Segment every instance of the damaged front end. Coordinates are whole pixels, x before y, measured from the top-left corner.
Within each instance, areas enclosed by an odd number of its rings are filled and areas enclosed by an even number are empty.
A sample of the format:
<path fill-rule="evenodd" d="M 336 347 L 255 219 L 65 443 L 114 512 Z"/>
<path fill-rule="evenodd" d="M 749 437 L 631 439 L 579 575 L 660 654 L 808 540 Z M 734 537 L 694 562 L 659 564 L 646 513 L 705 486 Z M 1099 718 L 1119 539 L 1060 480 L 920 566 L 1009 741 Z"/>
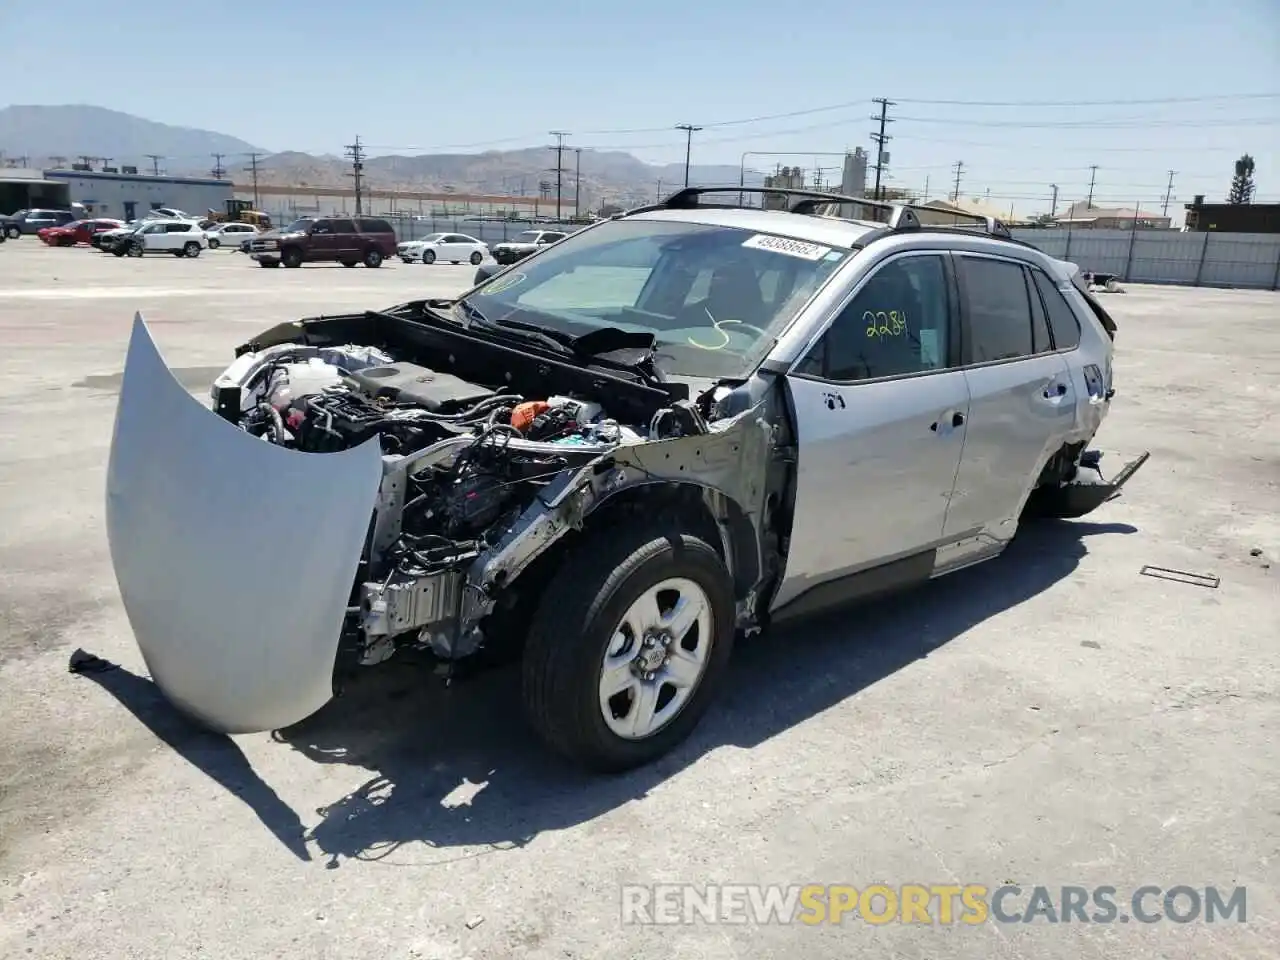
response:
<path fill-rule="evenodd" d="M 179 706 L 213 729 L 233 733 L 273 729 L 300 721 L 331 699 L 336 681 L 352 667 L 382 662 L 403 647 L 424 648 L 448 662 L 471 656 L 486 645 L 488 624 L 521 574 L 611 498 L 653 484 L 690 490 L 718 530 L 738 589 L 741 622 L 751 623 L 758 586 L 774 570 L 760 554 L 774 426 L 758 401 L 716 420 L 709 402 L 690 402 L 688 387 L 638 373 L 557 359 L 434 324 L 417 303 L 402 310 L 282 324 L 245 345 L 212 389 L 213 414 L 183 390 L 165 366 L 140 316 L 135 321 L 120 400 L 108 479 L 108 530 L 117 578 L 138 643 L 157 685 Z"/>

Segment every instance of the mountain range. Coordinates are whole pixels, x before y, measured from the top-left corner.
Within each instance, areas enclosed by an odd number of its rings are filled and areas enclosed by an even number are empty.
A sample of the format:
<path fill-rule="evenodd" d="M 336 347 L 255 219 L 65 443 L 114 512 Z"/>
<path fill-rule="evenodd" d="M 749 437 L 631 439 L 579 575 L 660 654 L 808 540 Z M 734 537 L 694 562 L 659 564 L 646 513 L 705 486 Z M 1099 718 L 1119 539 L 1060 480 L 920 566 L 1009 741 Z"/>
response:
<path fill-rule="evenodd" d="M 226 175 L 239 183 L 247 183 L 250 156 L 259 154 L 258 179 L 264 185 L 331 187 L 350 186 L 351 161 L 334 155 L 315 155 L 294 151 L 270 152 L 228 134 L 160 123 L 102 107 L 83 105 L 34 106 L 14 105 L 0 109 L 0 162 L 35 167 L 69 164 L 92 156 L 95 169 L 103 163 L 137 166 L 143 173 L 157 168 L 171 175 L 209 176 L 215 163 L 221 162 Z M 370 189 L 497 195 L 537 195 L 543 182 L 554 196 L 555 152 L 545 147 L 466 154 L 387 155 L 367 157 L 364 166 L 365 181 Z M 603 203 L 641 203 L 684 183 L 684 164 L 649 164 L 625 152 L 581 149 L 580 153 L 569 145 L 562 156 L 562 193 L 572 199 L 580 170 L 583 206 L 595 208 Z M 739 168 L 726 165 L 691 165 L 689 182 L 731 184 L 739 181 Z"/>

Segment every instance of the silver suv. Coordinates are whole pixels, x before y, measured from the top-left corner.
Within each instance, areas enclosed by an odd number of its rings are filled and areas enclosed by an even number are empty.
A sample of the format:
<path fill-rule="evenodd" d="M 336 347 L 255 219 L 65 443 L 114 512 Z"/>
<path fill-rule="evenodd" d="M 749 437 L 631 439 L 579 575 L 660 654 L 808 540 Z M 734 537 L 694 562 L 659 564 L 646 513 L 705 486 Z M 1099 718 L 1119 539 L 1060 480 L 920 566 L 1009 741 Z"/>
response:
<path fill-rule="evenodd" d="M 213 414 L 193 400 L 166 368 L 139 314 L 129 347 L 108 472 L 107 521 L 111 551 L 125 606 L 152 677 L 170 699 L 211 728 L 236 733 L 290 726 L 324 706 L 354 671 L 412 647 L 448 664 L 509 652 L 522 658 L 524 699 L 533 724 L 556 749 L 594 770 L 626 770 L 663 754 L 689 734 L 719 688 L 736 635 L 885 590 L 904 588 L 998 556 L 1031 516 L 1080 517 L 1114 496 L 1147 455 L 1105 480 L 1091 444 L 1112 402 L 1113 321 L 1083 287 L 1076 268 L 1011 239 L 999 222 L 833 195 L 783 191 L 789 210 L 743 207 L 738 187 L 683 189 L 662 203 L 602 221 L 505 269 L 456 299 L 411 301 L 388 309 L 288 322 L 255 336 L 212 387 Z"/>

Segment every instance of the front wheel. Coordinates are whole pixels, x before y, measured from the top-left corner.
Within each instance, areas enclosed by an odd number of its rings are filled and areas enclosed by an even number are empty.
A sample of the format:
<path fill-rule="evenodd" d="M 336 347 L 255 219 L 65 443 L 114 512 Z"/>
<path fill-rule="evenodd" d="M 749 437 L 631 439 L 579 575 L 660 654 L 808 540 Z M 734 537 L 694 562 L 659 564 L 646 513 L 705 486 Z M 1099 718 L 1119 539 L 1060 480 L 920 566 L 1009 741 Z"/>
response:
<path fill-rule="evenodd" d="M 533 726 L 554 749 L 582 766 L 600 772 L 622 772 L 648 763 L 674 748 L 690 734 L 715 696 L 733 647 L 735 602 L 731 578 L 718 552 L 704 540 L 670 523 L 640 523 L 633 528 L 598 530 L 574 550 L 545 593 L 530 628 L 523 659 L 523 698 Z"/>
<path fill-rule="evenodd" d="M 215 250 L 219 248 L 221 244 L 220 240 L 216 238 L 210 238 L 208 242 L 210 250 Z"/>
<path fill-rule="evenodd" d="M 381 266 L 383 258 L 380 252 L 376 250 L 369 250 L 365 255 L 363 259 L 364 265 L 369 268 L 377 268 Z"/>
<path fill-rule="evenodd" d="M 301 251 L 296 248 L 291 248 L 284 251 L 280 260 L 286 268 L 299 268 L 302 264 L 302 256 Z"/>
<path fill-rule="evenodd" d="M 434 251 L 430 250 L 424 250 L 422 254 L 422 264 L 427 265 L 434 263 L 436 259 L 436 255 Z"/>
<path fill-rule="evenodd" d="M 128 248 L 128 256 L 136 258 L 139 258 L 143 256 L 144 250 L 141 244 L 137 243 L 131 243 Z"/>
<path fill-rule="evenodd" d="M 8 226 L 6 229 L 6 234 L 9 239 L 19 239 L 21 235 L 21 229 L 15 226 Z"/>

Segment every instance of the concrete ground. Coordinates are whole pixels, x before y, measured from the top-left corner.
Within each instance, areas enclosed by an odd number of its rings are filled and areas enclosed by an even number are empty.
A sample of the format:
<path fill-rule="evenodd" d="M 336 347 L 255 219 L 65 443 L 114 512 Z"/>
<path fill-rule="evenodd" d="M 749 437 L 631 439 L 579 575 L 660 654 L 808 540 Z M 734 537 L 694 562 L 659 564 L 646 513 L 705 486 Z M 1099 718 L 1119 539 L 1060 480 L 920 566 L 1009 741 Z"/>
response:
<path fill-rule="evenodd" d="M 1116 404 L 1099 440 L 1114 471 L 1126 453 L 1153 452 L 1124 495 L 1084 521 L 1026 529 L 1003 559 L 940 581 L 911 596 L 754 641 L 739 652 L 724 699 L 679 753 L 627 777 L 593 781 L 550 759 L 520 719 L 511 669 L 445 690 L 409 665 L 391 665 L 296 729 L 232 741 L 199 731 L 174 714 L 146 680 L 111 574 L 103 527 L 103 482 L 118 380 L 133 312 L 143 310 L 171 366 L 200 394 L 249 333 L 284 319 L 458 291 L 473 273 L 462 266 L 258 270 L 237 253 L 124 261 L 87 250 L 51 250 L 29 238 L 0 245 L 0 957 L 425 958 L 1036 957 L 1266 957 L 1280 952 L 1280 518 L 1280 294 L 1139 287 L 1103 299 L 1119 321 Z M 653 883 L 1020 884 L 1025 892 L 1005 909 L 1025 910 L 1031 886 L 1114 885 L 1122 912 L 1139 885 L 1247 887 L 1247 922 L 938 925 L 643 926 L 620 923 L 620 884 Z M 1216 590 L 1138 575 L 1145 563 L 1219 576 Z M 67 672 L 68 655 L 79 646 L 121 667 L 85 677 Z"/>

